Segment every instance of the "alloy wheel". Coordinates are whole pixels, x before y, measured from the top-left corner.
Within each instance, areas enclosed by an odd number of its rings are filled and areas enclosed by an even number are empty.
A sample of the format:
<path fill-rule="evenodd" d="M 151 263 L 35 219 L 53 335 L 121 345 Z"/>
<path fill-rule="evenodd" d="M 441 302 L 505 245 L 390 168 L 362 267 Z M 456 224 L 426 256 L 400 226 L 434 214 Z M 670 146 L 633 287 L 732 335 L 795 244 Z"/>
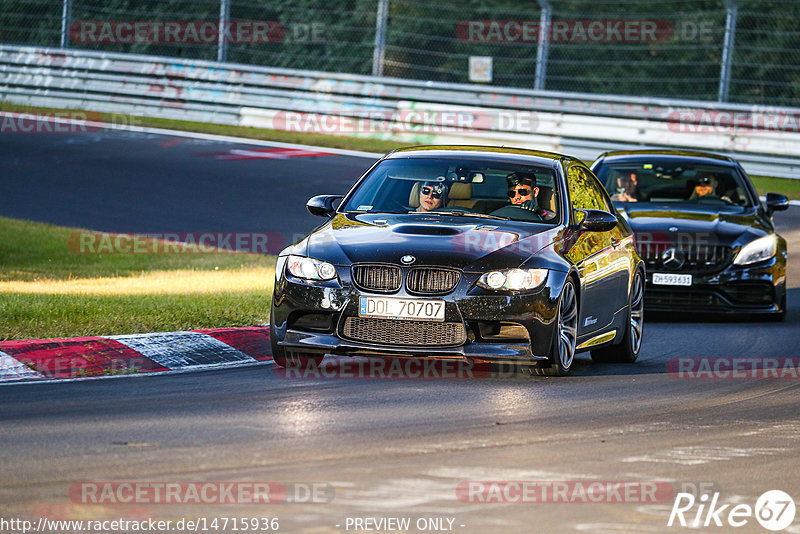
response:
<path fill-rule="evenodd" d="M 630 309 L 630 336 L 631 350 L 633 354 L 638 354 L 641 346 L 644 321 L 644 282 L 641 273 L 637 271 L 633 282 L 632 295 Z"/>
<path fill-rule="evenodd" d="M 561 365 L 564 369 L 569 369 L 572 363 L 574 356 L 576 347 L 578 315 L 577 310 L 577 301 L 575 291 L 572 283 L 567 283 L 564 288 L 560 304 L 559 319 L 559 357 Z"/>

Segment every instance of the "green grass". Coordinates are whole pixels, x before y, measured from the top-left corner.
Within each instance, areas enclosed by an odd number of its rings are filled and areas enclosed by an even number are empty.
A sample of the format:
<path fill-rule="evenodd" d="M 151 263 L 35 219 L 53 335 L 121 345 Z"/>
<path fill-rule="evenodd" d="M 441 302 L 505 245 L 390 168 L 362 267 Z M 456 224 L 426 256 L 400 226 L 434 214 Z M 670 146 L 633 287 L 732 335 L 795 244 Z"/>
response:
<path fill-rule="evenodd" d="M 777 193 L 782 194 L 793 200 L 800 200 L 800 179 L 794 179 L 760 176 L 750 176 L 751 180 L 755 186 L 758 193 L 762 196 L 768 193 Z"/>
<path fill-rule="evenodd" d="M 32 222 L 0 218 L 0 339 L 18 339 L 122 334 L 262 324 L 268 321 L 275 257 L 236 253 L 190 254 L 74 254 L 67 245 L 69 237 L 79 230 Z"/>
<path fill-rule="evenodd" d="M 267 323 L 269 319 L 270 292 L 247 290 L 205 295 L 117 295 L 105 296 L 87 295 L 83 296 L 21 293 L 0 294 L 0 320 L 3 324 L 0 330 L 0 340 L 127 334 L 238 326 L 250 326 Z"/>

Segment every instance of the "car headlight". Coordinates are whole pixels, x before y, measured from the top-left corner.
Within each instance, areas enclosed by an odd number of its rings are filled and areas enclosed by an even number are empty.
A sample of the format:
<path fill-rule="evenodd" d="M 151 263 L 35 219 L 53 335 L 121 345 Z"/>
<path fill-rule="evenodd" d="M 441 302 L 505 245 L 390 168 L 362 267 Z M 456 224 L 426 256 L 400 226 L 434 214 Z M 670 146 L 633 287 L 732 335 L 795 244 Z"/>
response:
<path fill-rule="evenodd" d="M 279 255 L 276 261 L 275 275 L 276 281 L 279 281 L 283 273 L 286 262 L 289 256 L 285 255 Z"/>
<path fill-rule="evenodd" d="M 293 255 L 289 255 L 286 263 L 289 273 L 298 278 L 310 280 L 329 280 L 336 277 L 336 269 L 332 264 L 316 259 Z"/>
<path fill-rule="evenodd" d="M 755 240 L 742 247 L 734 260 L 734 264 L 741 265 L 745 265 L 766 260 L 775 255 L 776 251 L 776 239 L 774 235 L 768 235 Z"/>
<path fill-rule="evenodd" d="M 483 288 L 496 291 L 511 290 L 509 291 L 530 290 L 538 287 L 545 281 L 547 274 L 547 269 L 522 269 L 519 268 L 502 271 L 493 271 L 482 275 L 476 284 Z"/>

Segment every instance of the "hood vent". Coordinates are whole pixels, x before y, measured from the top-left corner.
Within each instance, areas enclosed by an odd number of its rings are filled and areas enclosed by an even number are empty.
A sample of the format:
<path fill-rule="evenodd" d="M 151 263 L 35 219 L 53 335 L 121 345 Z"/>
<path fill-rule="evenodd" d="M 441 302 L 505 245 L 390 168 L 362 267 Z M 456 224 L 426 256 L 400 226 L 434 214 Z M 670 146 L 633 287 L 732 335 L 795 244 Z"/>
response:
<path fill-rule="evenodd" d="M 451 236 L 460 234 L 463 231 L 458 228 L 448 226 L 436 225 L 403 224 L 395 227 L 391 230 L 395 233 L 403 234 L 420 235 L 445 236 Z"/>

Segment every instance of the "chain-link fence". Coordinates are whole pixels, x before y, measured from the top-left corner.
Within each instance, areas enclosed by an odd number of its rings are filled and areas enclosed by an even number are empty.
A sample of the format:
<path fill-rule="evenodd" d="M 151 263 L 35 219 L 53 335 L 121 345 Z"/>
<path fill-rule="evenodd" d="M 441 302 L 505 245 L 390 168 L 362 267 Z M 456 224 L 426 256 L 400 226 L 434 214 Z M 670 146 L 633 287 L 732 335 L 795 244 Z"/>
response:
<path fill-rule="evenodd" d="M 324 0 L 3 0 L 0 4 L 0 43 L 50 46 L 227 61 L 257 65 L 387 76 L 414 79 L 588 93 L 634 95 L 788 106 L 800 106 L 800 1 L 796 0 L 540 0 Z"/>

